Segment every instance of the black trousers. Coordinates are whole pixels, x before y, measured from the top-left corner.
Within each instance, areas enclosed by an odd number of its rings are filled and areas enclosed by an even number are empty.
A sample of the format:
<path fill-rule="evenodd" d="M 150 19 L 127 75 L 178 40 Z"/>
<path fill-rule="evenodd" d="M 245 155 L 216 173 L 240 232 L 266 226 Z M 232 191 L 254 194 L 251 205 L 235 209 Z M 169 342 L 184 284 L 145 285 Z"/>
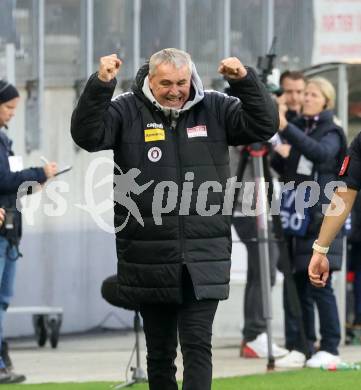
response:
<path fill-rule="evenodd" d="M 315 353 L 315 349 L 314 345 L 316 341 L 315 319 L 314 304 L 316 304 L 318 310 L 319 318 L 321 339 L 320 344 L 320 350 L 328 352 L 335 355 L 339 355 L 338 348 L 341 337 L 339 319 L 337 305 L 335 296 L 333 292 L 332 283 L 332 271 L 324 288 L 316 288 L 310 284 L 307 271 L 294 273 L 294 277 L 300 300 L 302 310 L 303 322 L 309 350 L 311 354 Z M 287 336 L 288 338 L 287 343 L 292 349 L 301 350 L 299 328 L 297 327 L 296 331 L 292 333 L 289 328 Z M 287 313 L 285 311 L 285 319 Z"/>
<path fill-rule="evenodd" d="M 175 358 L 177 354 L 178 334 L 182 352 L 184 369 L 183 376 L 183 390 L 210 390 L 212 381 L 212 346 L 211 342 L 212 336 L 212 326 L 219 300 L 206 300 L 196 301 L 193 288 L 188 272 L 184 269 L 183 286 L 183 304 L 151 304 L 141 305 L 140 311 L 142 316 L 147 348 L 147 365 L 149 385 L 149 390 L 177 390 Z"/>
<path fill-rule="evenodd" d="M 232 222 L 241 241 L 243 241 L 247 249 L 247 279 L 244 298 L 244 314 L 243 341 L 246 342 L 253 341 L 259 334 L 266 332 L 267 325 L 264 317 L 261 279 L 259 247 L 257 241 L 250 241 L 257 239 L 256 217 L 233 217 Z M 278 256 L 276 245 L 273 243 L 270 244 L 270 266 L 271 286 L 274 286 L 276 274 L 276 264 Z"/>
<path fill-rule="evenodd" d="M 310 283 L 307 270 L 294 272 L 293 276 L 300 301 L 302 313 L 302 320 L 307 341 L 308 354 L 313 354 L 316 352 L 315 347 L 316 338 L 315 321 L 315 313 L 314 306 L 317 306 L 319 318 L 321 339 L 320 344 L 320 350 L 328 352 L 338 356 L 338 348 L 341 338 L 339 318 L 336 299 L 332 287 L 332 272 L 331 272 L 325 287 L 321 288 L 315 287 Z M 289 300 L 287 298 L 288 292 L 284 283 L 284 303 L 285 325 L 286 349 L 293 350 L 303 351 L 303 347 L 301 343 L 300 326 L 298 320 L 292 312 Z M 288 247 L 291 259 L 294 257 L 292 241 L 288 240 Z"/>

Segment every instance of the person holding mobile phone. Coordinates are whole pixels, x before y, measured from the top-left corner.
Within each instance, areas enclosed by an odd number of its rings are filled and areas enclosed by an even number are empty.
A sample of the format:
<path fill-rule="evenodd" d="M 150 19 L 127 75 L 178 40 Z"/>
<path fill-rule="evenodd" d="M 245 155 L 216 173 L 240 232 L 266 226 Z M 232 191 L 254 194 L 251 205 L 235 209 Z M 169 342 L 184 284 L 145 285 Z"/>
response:
<path fill-rule="evenodd" d="M 44 183 L 55 175 L 57 171 L 57 165 L 53 162 L 46 164 L 42 167 L 23 169 L 21 156 L 15 156 L 12 147 L 12 142 L 5 132 L 8 123 L 15 114 L 20 99 L 18 90 L 12 84 L 0 79 L 0 208 L 0 320 L 0 384 L 21 382 L 25 380 L 25 376 L 12 372 L 13 365 L 9 356 L 7 343 L 3 339 L 3 319 L 10 302 L 13 295 L 17 264 L 17 260 L 19 257 L 19 246 L 21 235 L 21 212 L 16 209 L 18 188 L 26 182 L 35 182 L 40 184 Z"/>

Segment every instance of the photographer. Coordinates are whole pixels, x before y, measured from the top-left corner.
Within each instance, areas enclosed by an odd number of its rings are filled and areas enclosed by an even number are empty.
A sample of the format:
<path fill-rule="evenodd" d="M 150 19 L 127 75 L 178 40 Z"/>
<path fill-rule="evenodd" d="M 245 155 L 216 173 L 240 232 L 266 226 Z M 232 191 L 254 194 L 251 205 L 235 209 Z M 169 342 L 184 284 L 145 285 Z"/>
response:
<path fill-rule="evenodd" d="M 288 207 L 288 212 L 285 208 L 289 201 L 284 201 L 287 194 L 283 194 L 281 205 L 281 214 L 283 210 L 283 226 L 287 241 L 294 274 L 293 274 L 302 309 L 304 328 L 308 343 L 308 354 L 314 354 L 306 363 L 306 367 L 317 368 L 324 364 L 338 363 L 340 359 L 338 355 L 338 347 L 340 340 L 340 327 L 336 301 L 330 280 L 325 288 L 320 290 L 312 286 L 308 280 L 307 270 L 309 258 L 312 253 L 312 244 L 317 236 L 319 227 L 322 220 L 321 206 L 329 202 L 324 192 L 325 186 L 337 178 L 338 173 L 346 148 L 346 140 L 342 128 L 335 123 L 333 110 L 335 103 L 335 91 L 331 83 L 326 79 L 319 77 L 308 80 L 306 84 L 302 115 L 292 123 L 288 122 L 285 115 L 285 109 L 280 108 L 280 133 L 287 142 L 282 150 L 275 149 L 280 155 L 274 157 L 273 166 L 281 176 L 280 180 L 284 183 L 295 181 L 296 187 L 304 181 L 314 181 L 320 186 L 320 197 L 316 205 L 310 209 L 305 209 L 309 217 L 302 219 L 300 224 L 290 224 L 291 219 L 297 214 Z M 290 354 L 276 362 L 276 367 L 303 367 L 306 357 L 300 344 L 300 334 L 295 334 L 292 340 L 287 340 L 287 346 L 292 350 Z M 330 250 L 331 270 L 337 270 L 341 269 L 342 253 L 342 237 L 338 236 Z M 314 304 L 316 304 L 319 314 L 321 339 L 319 352 L 315 352 L 316 333 L 315 329 Z"/>
<path fill-rule="evenodd" d="M 16 109 L 20 98 L 17 89 L 6 81 L 0 80 L 0 205 L 1 209 L 0 218 L 0 310 L 0 340 L 1 344 L 0 367 L 0 384 L 5 383 L 10 383 L 21 382 L 25 380 L 25 376 L 16 374 L 12 372 L 12 364 L 7 351 L 7 344 L 3 341 L 2 332 L 3 318 L 13 294 L 17 262 L 19 255 L 18 247 L 21 235 L 21 214 L 16 208 L 17 193 L 20 186 L 24 183 L 29 181 L 43 183 L 57 172 L 57 168 L 55 163 L 50 163 L 42 167 L 22 169 L 22 162 L 20 156 L 14 156 L 12 149 L 12 142 L 2 129 L 7 129 L 7 124 L 15 114 Z"/>
<path fill-rule="evenodd" d="M 285 117 L 288 122 L 292 122 L 301 117 L 306 81 L 304 74 L 300 71 L 295 71 L 285 70 L 280 77 L 280 84 L 283 94 L 277 99 L 280 107 L 283 111 Z M 288 282 L 285 277 L 283 288 L 284 323 L 285 337 L 286 344 L 285 345 L 286 349 L 291 350 L 291 353 L 285 359 L 279 360 L 275 363 L 279 367 L 292 368 L 295 364 L 294 359 L 297 366 L 297 356 L 301 356 L 293 352 L 295 341 L 301 333 L 300 324 L 293 311 L 291 305 L 293 297 L 289 290 Z M 277 153 L 282 156 L 283 154 L 288 155 L 289 144 L 285 138 L 280 134 L 279 143 L 275 144 L 274 147 Z M 283 166 L 283 159 L 278 159 L 280 165 Z M 283 272 L 282 266 L 280 263 L 280 268 Z M 276 159 L 272 159 L 274 164 Z M 305 361 L 302 356 L 301 361 Z M 278 170 L 283 168 L 278 167 Z"/>

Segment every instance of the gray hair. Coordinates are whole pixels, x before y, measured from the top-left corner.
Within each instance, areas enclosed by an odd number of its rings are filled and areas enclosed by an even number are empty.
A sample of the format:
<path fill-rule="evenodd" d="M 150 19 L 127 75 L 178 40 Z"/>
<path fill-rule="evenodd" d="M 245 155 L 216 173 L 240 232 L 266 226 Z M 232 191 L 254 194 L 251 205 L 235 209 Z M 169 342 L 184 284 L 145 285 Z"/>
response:
<path fill-rule="evenodd" d="M 187 52 L 174 48 L 166 48 L 168 49 L 163 49 L 155 53 L 150 57 L 149 64 L 149 74 L 152 75 L 156 72 L 156 67 L 162 63 L 166 63 L 174 65 L 178 69 L 186 65 L 188 66 L 190 72 L 192 72 L 192 61 L 190 56 Z"/>

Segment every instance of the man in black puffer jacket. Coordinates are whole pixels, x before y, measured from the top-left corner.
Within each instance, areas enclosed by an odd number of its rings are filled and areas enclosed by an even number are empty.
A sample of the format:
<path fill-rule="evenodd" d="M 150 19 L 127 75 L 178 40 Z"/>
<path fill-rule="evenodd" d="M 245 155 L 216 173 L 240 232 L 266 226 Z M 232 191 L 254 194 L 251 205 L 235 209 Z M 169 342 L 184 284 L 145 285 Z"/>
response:
<path fill-rule="evenodd" d="M 174 361 L 176 354 L 178 328 L 184 361 L 184 389 L 210 389 L 212 373 L 211 350 L 211 333 L 213 320 L 219 300 L 227 298 L 229 293 L 230 259 L 231 254 L 230 211 L 227 216 L 223 209 L 227 182 L 230 176 L 228 146 L 268 140 L 278 128 L 278 116 L 275 106 L 253 69 L 245 68 L 237 58 L 227 58 L 220 63 L 219 72 L 228 79 L 235 98 L 216 92 L 205 92 L 189 55 L 177 49 L 164 49 L 152 56 L 149 62 L 139 70 L 131 93 L 123 94 L 111 101 L 121 61 L 114 55 L 100 58 L 99 72 L 91 76 L 73 114 L 71 130 L 73 138 L 78 145 L 89 151 L 114 149 L 115 176 L 114 200 L 128 198 L 127 204 L 136 204 L 137 214 L 117 202 L 115 206 L 115 222 L 118 263 L 119 299 L 126 307 L 139 305 L 143 317 L 148 353 L 148 372 L 150 389 L 177 389 Z M 130 174 L 139 184 L 137 196 L 126 192 L 122 179 Z"/>

